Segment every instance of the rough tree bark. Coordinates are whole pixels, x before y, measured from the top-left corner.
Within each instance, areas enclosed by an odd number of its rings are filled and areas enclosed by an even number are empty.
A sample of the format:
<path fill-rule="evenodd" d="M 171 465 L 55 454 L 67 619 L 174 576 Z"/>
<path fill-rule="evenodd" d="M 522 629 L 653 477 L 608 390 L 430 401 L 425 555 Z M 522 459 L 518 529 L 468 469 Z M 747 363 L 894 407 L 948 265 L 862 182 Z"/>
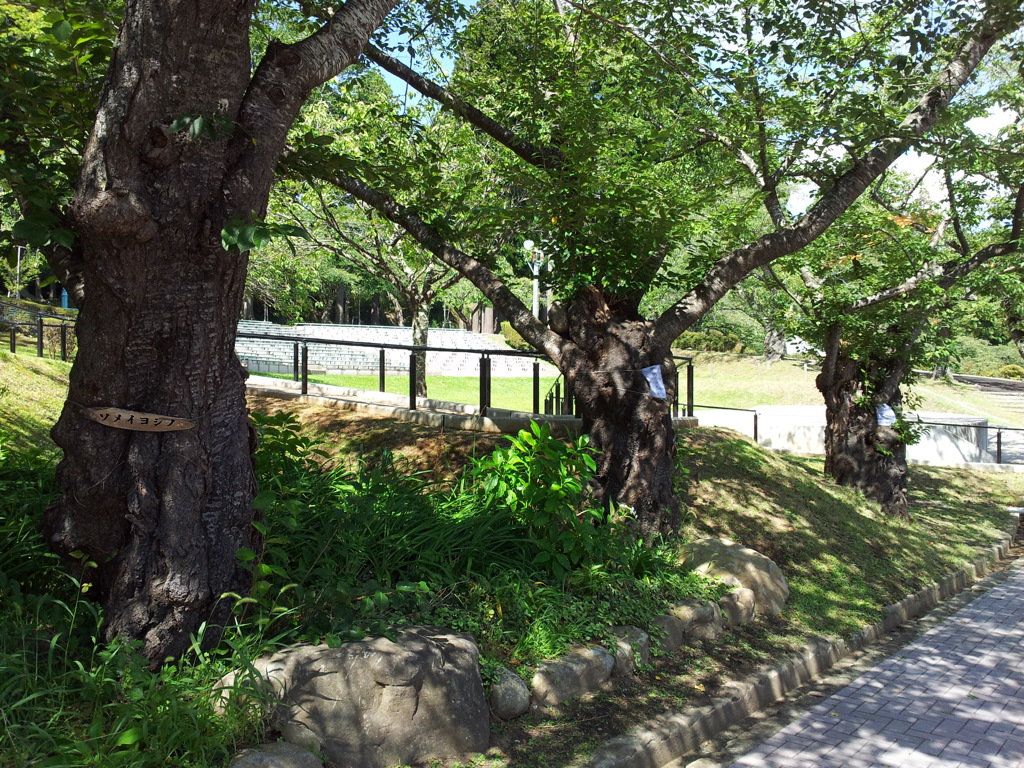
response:
<path fill-rule="evenodd" d="M 380 0 L 351 1 L 317 35 L 291 46 L 274 43 L 255 74 L 251 73 L 249 27 L 255 0 L 206 0 L 202 2 L 128 3 L 70 211 L 85 287 L 78 324 L 80 350 L 71 373 L 69 397 L 52 435 L 65 454 L 57 472 L 63 495 L 45 514 L 44 531 L 51 546 L 69 561 L 105 608 L 107 638 L 122 635 L 143 641 L 143 653 L 155 664 L 182 653 L 203 622 L 210 622 L 209 643 L 231 612 L 225 592 L 245 592 L 250 576 L 234 556 L 241 546 L 259 549 L 251 501 L 255 491 L 245 406 L 244 371 L 234 354 L 234 330 L 242 307 L 247 256 L 221 248 L 221 230 L 230 219 L 247 220 L 262 215 L 287 131 L 310 89 L 350 64 L 393 3 Z M 161 433 L 118 430 L 86 419 L 83 409 L 109 406 L 193 420 L 191 430 Z M 186 116 L 199 117 L 216 130 L 170 131 L 171 123 Z"/>
<path fill-rule="evenodd" d="M 770 321 L 766 321 L 764 337 L 764 359 L 769 365 L 784 359 L 786 350 L 786 336 L 784 330 L 775 326 Z"/>
<path fill-rule="evenodd" d="M 845 355 L 840 337 L 840 326 L 833 326 L 830 332 L 822 371 L 816 378 L 816 386 L 824 397 L 826 409 L 825 448 L 825 472 L 841 485 L 855 488 L 879 503 L 886 515 L 909 518 L 907 503 L 908 473 L 905 444 L 894 429 L 878 424 L 876 407 L 884 403 L 898 409 L 902 402 L 899 386 L 907 367 L 902 360 L 874 361 L 874 365 L 885 368 L 888 375 L 883 383 L 869 394 L 865 383 L 871 376 L 861 363 Z"/>
<path fill-rule="evenodd" d="M 639 316 L 634 305 L 611 303 L 595 288 L 584 291 L 567 307 L 566 324 L 559 328 L 579 353 L 565 356 L 560 366 L 577 401 L 592 446 L 599 452 L 597 475 L 602 501 L 631 507 L 639 534 L 646 540 L 678 531 L 680 506 L 672 485 L 675 471 L 676 441 L 669 408 L 675 393 L 675 372 L 670 346 L 654 344 L 653 324 Z M 668 399 L 654 397 L 641 369 L 660 365 Z"/>

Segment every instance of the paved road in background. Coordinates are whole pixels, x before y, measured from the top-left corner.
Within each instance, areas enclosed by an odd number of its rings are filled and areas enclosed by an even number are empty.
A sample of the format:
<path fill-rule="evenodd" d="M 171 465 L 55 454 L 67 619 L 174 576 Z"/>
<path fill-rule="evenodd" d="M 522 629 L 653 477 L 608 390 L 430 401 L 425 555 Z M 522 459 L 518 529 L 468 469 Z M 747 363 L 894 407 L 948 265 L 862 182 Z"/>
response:
<path fill-rule="evenodd" d="M 732 768 L 1018 768 L 1024 767 L 1024 558 L 1011 565 L 1006 579 L 817 706 L 732 764 Z"/>

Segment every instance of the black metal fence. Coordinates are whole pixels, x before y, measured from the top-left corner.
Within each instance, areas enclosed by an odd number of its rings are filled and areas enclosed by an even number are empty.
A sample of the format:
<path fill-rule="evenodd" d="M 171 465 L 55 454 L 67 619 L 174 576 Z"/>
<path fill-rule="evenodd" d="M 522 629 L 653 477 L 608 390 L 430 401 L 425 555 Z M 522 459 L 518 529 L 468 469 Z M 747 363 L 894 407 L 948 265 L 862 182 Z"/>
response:
<path fill-rule="evenodd" d="M 674 372 L 674 391 L 671 407 L 673 418 L 679 418 L 681 409 L 684 416 L 693 418 L 694 409 L 694 372 L 693 359 L 687 356 L 673 355 L 673 360 L 677 363 Z M 544 414 L 579 415 L 579 410 L 576 401 L 573 395 L 571 382 L 567 381 L 564 376 L 560 375 L 549 390 L 544 400 Z M 680 363 L 685 363 L 685 397 L 680 401 Z"/>
<path fill-rule="evenodd" d="M 479 356 L 479 409 L 483 416 L 492 408 L 492 357 L 515 357 L 532 359 L 532 402 L 534 414 L 555 415 L 577 415 L 579 410 L 570 383 L 560 375 L 542 399 L 541 393 L 541 363 L 548 358 L 540 353 L 511 350 L 438 347 L 426 345 L 407 345 L 379 342 L 365 342 L 272 334 L 240 333 L 236 337 L 290 343 L 292 347 L 292 379 L 300 384 L 300 394 L 308 394 L 310 370 L 309 345 L 317 344 L 378 350 L 377 374 L 379 391 L 385 393 L 388 367 L 386 352 L 392 350 L 408 352 L 409 410 L 417 410 L 416 380 L 419 373 L 420 356 L 427 352 L 456 353 Z M 693 412 L 693 365 L 691 357 L 673 356 L 677 360 L 686 361 L 685 413 L 690 417 Z M 678 416 L 680 408 L 679 387 L 679 372 L 677 367 L 675 393 L 672 404 L 673 414 Z"/>
<path fill-rule="evenodd" d="M 52 355 L 66 361 L 73 357 L 74 346 L 73 333 L 75 324 L 57 315 L 41 315 L 33 322 L 4 322 L 4 326 L 8 326 L 9 346 L 12 353 L 17 353 L 19 329 L 24 329 L 26 336 L 34 340 L 37 357 L 44 357 L 46 353 L 47 339 L 52 337 L 55 345 Z M 56 318 L 60 323 L 46 322 L 46 318 Z M 54 332 L 48 335 L 48 329 Z"/>

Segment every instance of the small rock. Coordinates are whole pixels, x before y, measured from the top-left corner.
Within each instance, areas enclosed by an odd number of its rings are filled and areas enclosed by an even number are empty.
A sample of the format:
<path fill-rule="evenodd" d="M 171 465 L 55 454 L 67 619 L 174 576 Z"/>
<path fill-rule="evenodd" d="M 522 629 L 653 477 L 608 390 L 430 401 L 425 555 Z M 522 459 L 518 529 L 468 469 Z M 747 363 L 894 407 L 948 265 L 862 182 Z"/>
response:
<path fill-rule="evenodd" d="M 700 758 L 692 762 L 687 763 L 685 768 L 722 768 L 723 764 L 708 758 Z"/>
<path fill-rule="evenodd" d="M 267 743 L 257 748 L 246 749 L 238 755 L 229 763 L 229 768 L 323 768 L 323 762 L 315 755 L 307 750 L 295 745 L 284 742 Z"/>
<path fill-rule="evenodd" d="M 529 710 L 531 701 L 529 688 L 519 676 L 507 668 L 501 667 L 498 672 L 497 679 L 491 684 L 489 700 L 491 710 L 496 717 L 502 720 L 509 720 L 518 717 Z"/>
<path fill-rule="evenodd" d="M 719 637 L 724 630 L 724 621 L 721 610 L 717 604 L 711 603 L 701 603 L 694 601 L 684 601 L 673 606 L 670 610 L 670 614 L 682 622 L 684 635 L 699 640 L 713 640 Z"/>
<path fill-rule="evenodd" d="M 533 691 L 532 706 L 540 708 L 547 707 L 555 707 L 568 700 L 599 689 L 609 678 L 615 663 L 614 658 L 608 651 L 602 648 L 586 648 L 577 650 L 555 661 L 542 664 L 534 675 L 532 687 Z"/>
<path fill-rule="evenodd" d="M 753 591 L 745 587 L 741 587 L 723 596 L 718 602 L 721 609 L 727 626 L 732 627 L 748 624 L 755 616 L 755 596 Z"/>
<path fill-rule="evenodd" d="M 636 627 L 628 626 L 617 626 L 610 628 L 611 633 L 616 636 L 615 666 L 613 670 L 613 677 L 629 680 L 633 678 L 637 661 L 641 664 L 649 664 L 651 652 L 650 645 L 650 637 L 648 633 Z"/>
<path fill-rule="evenodd" d="M 660 653 L 670 653 L 682 646 L 684 625 L 677 617 L 666 615 L 654 617 L 652 624 L 654 629 L 659 630 L 655 642 Z"/>

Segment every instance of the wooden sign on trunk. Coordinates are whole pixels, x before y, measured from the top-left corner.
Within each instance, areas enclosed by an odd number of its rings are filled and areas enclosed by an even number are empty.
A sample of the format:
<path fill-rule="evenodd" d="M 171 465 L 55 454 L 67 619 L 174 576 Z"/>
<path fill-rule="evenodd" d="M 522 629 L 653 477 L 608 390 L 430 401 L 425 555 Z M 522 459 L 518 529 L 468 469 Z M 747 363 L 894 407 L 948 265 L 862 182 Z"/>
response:
<path fill-rule="evenodd" d="M 188 420 L 174 417 L 133 411 L 111 407 L 104 408 L 82 408 L 82 414 L 88 418 L 98 423 L 115 428 L 137 431 L 158 432 L 186 430 L 194 427 L 194 423 Z"/>

